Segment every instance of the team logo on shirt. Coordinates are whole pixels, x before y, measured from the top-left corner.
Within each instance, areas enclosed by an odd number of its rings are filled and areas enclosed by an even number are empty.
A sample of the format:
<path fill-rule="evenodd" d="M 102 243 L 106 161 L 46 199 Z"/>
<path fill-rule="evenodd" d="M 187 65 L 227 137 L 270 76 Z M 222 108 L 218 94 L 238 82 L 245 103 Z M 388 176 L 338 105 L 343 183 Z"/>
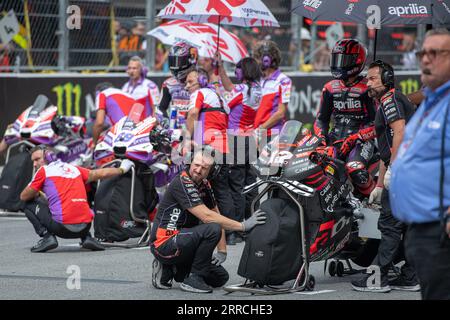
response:
<path fill-rule="evenodd" d="M 177 224 L 181 211 L 179 208 L 174 208 L 169 216 L 170 218 L 170 220 L 168 224 L 167 225 L 167 230 L 176 231 L 177 229 Z"/>
<path fill-rule="evenodd" d="M 333 105 L 335 109 L 340 110 L 346 110 L 357 109 L 361 109 L 361 103 L 359 100 L 349 99 L 345 100 L 347 101 L 333 101 Z"/>

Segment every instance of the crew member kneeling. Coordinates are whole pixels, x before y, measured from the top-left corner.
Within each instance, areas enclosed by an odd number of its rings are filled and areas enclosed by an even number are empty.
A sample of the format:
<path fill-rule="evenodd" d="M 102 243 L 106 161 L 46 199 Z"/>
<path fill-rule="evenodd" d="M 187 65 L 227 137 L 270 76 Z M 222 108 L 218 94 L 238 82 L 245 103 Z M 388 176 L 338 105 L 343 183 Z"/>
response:
<path fill-rule="evenodd" d="M 181 283 L 181 290 L 198 293 L 212 293 L 212 287 L 221 287 L 227 282 L 229 277 L 228 273 L 221 265 L 226 259 L 226 244 L 223 229 L 234 231 L 249 231 L 257 225 L 265 223 L 265 215 L 261 212 L 254 215 L 242 223 L 220 215 L 208 179 L 210 170 L 214 168 L 214 151 L 207 147 L 202 150 L 195 151 L 191 165 L 173 179 L 169 186 L 159 207 L 151 232 L 151 251 L 155 257 L 153 264 L 152 282 L 155 287 L 161 289 L 171 289 L 173 279 Z M 216 246 L 218 251 L 213 255 Z"/>
<path fill-rule="evenodd" d="M 32 224 L 36 232 L 41 238 L 36 245 L 31 248 L 31 252 L 45 252 L 56 248 L 58 244 L 56 237 L 65 238 L 82 238 L 81 246 L 86 249 L 95 250 L 104 250 L 104 247 L 91 237 L 89 232 L 93 216 L 88 204 L 85 185 L 91 182 L 119 175 L 127 172 L 134 164 L 128 160 L 124 160 L 119 168 L 110 168 L 90 170 L 59 161 L 52 161 L 51 151 L 40 145 L 31 150 L 31 156 L 33 164 L 37 171 L 30 184 L 21 192 L 20 199 L 27 202 L 24 209 L 25 215 Z M 41 191 L 47 199 L 48 203 L 41 197 L 37 199 Z"/>

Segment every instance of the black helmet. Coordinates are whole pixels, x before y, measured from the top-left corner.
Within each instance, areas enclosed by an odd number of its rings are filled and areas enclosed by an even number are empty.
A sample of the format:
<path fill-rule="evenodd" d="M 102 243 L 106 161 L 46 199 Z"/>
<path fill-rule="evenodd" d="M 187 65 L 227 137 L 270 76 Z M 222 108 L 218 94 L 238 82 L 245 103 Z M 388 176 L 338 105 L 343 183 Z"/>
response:
<path fill-rule="evenodd" d="M 170 50 L 168 60 L 169 58 L 169 68 L 172 73 L 178 80 L 182 82 L 186 79 L 189 68 L 193 65 L 197 65 L 198 53 L 196 48 L 184 42 L 179 42 L 173 46 Z"/>
<path fill-rule="evenodd" d="M 331 57 L 331 72 L 334 78 L 338 79 L 345 80 L 352 76 L 358 75 L 364 68 L 366 60 L 367 55 L 367 51 L 363 44 L 358 41 L 354 39 L 343 39 L 336 42 L 336 43 L 332 50 Z"/>

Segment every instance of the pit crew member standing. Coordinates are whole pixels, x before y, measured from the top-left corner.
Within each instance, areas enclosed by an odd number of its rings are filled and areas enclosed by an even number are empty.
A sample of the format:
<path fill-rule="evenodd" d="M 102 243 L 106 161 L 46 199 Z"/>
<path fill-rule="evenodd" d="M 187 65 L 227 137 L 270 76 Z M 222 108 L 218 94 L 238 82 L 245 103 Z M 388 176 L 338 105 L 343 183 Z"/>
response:
<path fill-rule="evenodd" d="M 380 268 L 381 277 L 380 286 L 368 286 L 370 275 L 365 275 L 360 279 L 352 282 L 352 286 L 356 291 L 388 292 L 392 289 L 412 291 L 420 290 L 414 270 L 405 258 L 403 247 L 403 240 L 407 226 L 396 219 L 392 214 L 388 189 L 388 181 L 384 182 L 386 170 L 395 159 L 400 144 L 404 135 L 405 126 L 413 114 L 415 108 L 401 92 L 395 89 L 394 71 L 391 65 L 378 60 L 370 64 L 367 77 L 370 96 L 379 104 L 376 115 L 375 122 L 378 146 L 381 157 L 378 181 L 369 198 L 369 202 L 381 203 L 381 211 L 378 223 L 378 228 L 382 233 L 377 255 L 373 263 Z M 388 280 L 388 271 L 396 262 L 404 259 L 405 263 L 402 267 L 400 274 L 396 279 Z"/>

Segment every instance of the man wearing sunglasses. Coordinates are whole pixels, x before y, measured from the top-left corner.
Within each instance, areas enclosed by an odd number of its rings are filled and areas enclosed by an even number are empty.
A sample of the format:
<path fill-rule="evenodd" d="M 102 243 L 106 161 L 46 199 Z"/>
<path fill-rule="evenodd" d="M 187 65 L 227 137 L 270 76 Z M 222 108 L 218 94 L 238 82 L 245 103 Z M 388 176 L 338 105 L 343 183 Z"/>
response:
<path fill-rule="evenodd" d="M 421 80 L 426 87 L 424 91 L 425 99 L 407 125 L 402 143 L 399 148 L 395 161 L 392 165 L 392 174 L 389 193 L 393 213 L 396 218 L 409 224 L 405 242 L 406 256 L 416 271 L 420 285 L 423 299 L 450 299 L 450 147 L 450 32 L 446 29 L 436 29 L 428 32 L 425 37 L 422 50 L 417 53 L 421 68 Z"/>

